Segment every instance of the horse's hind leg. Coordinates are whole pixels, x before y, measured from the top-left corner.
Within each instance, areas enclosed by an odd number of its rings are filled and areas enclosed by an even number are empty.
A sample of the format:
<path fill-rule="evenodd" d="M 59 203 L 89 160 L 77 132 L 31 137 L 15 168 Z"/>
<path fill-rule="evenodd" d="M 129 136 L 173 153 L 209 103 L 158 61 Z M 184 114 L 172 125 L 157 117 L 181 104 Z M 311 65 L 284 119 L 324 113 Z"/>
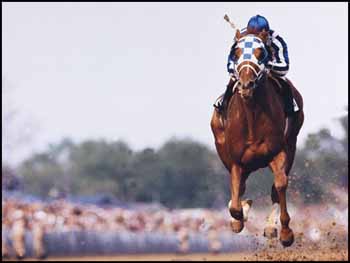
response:
<path fill-rule="evenodd" d="M 279 204 L 278 193 L 273 183 L 271 191 L 272 208 L 271 212 L 267 218 L 266 226 L 264 229 L 264 236 L 270 239 L 277 237 L 277 223 L 279 211 Z"/>
<path fill-rule="evenodd" d="M 280 240 L 283 246 L 290 246 L 294 241 L 294 236 L 293 232 L 289 227 L 289 223 L 290 219 L 289 215 L 287 211 L 286 196 L 286 191 L 288 184 L 288 177 L 286 172 L 287 160 L 287 155 L 285 151 L 281 151 L 271 162 L 269 165 L 274 174 L 274 185 L 277 193 L 278 199 L 280 206 L 280 219 L 282 227 L 280 234 Z"/>
<path fill-rule="evenodd" d="M 264 236 L 265 236 L 270 239 L 271 238 L 277 237 L 277 217 L 279 213 L 279 200 L 278 193 L 274 184 L 273 183 L 271 190 L 272 209 L 270 214 L 267 219 L 266 226 L 264 230 Z M 286 175 L 289 176 L 289 173 L 292 167 L 295 155 L 296 147 L 296 137 L 291 136 L 293 137 L 288 138 L 287 144 L 288 144 L 287 158 L 285 170 Z"/>

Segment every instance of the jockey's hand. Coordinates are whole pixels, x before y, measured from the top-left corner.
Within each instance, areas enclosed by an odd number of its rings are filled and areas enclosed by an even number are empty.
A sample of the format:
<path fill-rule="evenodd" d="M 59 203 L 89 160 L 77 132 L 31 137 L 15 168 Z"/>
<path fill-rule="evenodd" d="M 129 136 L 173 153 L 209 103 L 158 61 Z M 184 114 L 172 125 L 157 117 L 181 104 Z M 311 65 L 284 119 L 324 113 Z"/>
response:
<path fill-rule="evenodd" d="M 266 63 L 266 68 L 267 68 L 271 70 L 273 69 L 273 65 L 271 61 L 268 61 L 267 65 Z"/>
<path fill-rule="evenodd" d="M 273 68 L 273 66 L 270 60 L 266 65 L 265 70 L 267 74 L 271 74 L 270 73 Z"/>
<path fill-rule="evenodd" d="M 230 79 L 233 79 L 231 80 L 236 81 L 236 77 L 235 74 L 230 72 L 229 75 Z"/>

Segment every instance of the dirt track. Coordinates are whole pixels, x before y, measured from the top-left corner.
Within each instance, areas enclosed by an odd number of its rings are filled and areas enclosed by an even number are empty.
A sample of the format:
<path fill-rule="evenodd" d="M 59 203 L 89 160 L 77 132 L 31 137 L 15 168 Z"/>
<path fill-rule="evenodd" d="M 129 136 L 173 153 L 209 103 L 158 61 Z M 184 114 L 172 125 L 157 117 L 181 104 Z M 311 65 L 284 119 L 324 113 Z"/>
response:
<path fill-rule="evenodd" d="M 56 260 L 69 261 L 67 260 L 78 261 L 126 261 L 130 260 L 137 261 L 218 261 L 273 261 L 321 261 L 327 260 L 348 261 L 348 232 L 347 225 L 337 225 L 334 221 L 320 225 L 316 228 L 310 228 L 313 232 L 308 232 L 304 233 L 297 230 L 297 225 L 294 225 L 295 241 L 291 247 L 283 248 L 278 239 L 274 239 L 270 240 L 264 239 L 259 243 L 256 244 L 257 249 L 255 252 L 233 253 L 200 253 L 178 254 L 174 253 L 158 254 L 111 255 L 107 256 L 97 256 L 65 257 L 49 257 L 45 259 L 49 261 Z M 37 260 L 35 259 L 25 258 L 24 260 Z M 11 258 L 10 260 L 16 260 Z M 260 232 L 259 230 L 256 235 Z"/>
<path fill-rule="evenodd" d="M 305 240 L 303 234 L 297 233 L 295 236 L 295 242 L 292 246 L 288 248 L 284 248 L 280 245 L 278 240 L 271 240 L 255 253 L 244 258 L 246 260 L 269 260 L 277 261 L 275 260 L 286 261 L 303 261 L 307 260 L 314 261 L 335 260 L 342 261 L 348 261 L 348 241 L 346 236 L 339 235 L 335 237 L 330 234 L 327 239 L 321 240 L 318 242 L 313 242 L 309 240 Z"/>
<path fill-rule="evenodd" d="M 348 244 L 347 231 L 344 233 L 344 228 L 335 226 L 330 230 L 322 234 L 323 238 L 315 242 L 308 239 L 301 233 L 295 233 L 295 242 L 291 247 L 283 248 L 278 239 L 275 239 L 258 244 L 259 249 L 255 252 L 251 253 L 208 253 L 176 254 L 172 253 L 162 254 L 149 254 L 127 255 L 95 256 L 67 257 L 48 257 L 46 260 L 50 261 L 55 260 L 66 261 L 70 260 L 75 261 L 140 261 L 219 261 L 278 261 L 322 261 L 327 260 L 348 261 Z M 35 260 L 37 259 L 25 259 L 23 260 Z"/>
<path fill-rule="evenodd" d="M 250 243 L 254 247 L 253 252 L 219 253 L 199 253 L 177 254 L 173 253 L 159 254 L 131 254 L 89 255 L 60 257 L 49 254 L 48 261 L 57 260 L 92 261 L 96 260 L 111 261 L 126 261 L 131 260 L 162 261 L 217 261 L 221 260 L 228 261 L 289 261 L 312 261 L 327 260 L 348 261 L 348 218 L 347 199 L 343 198 L 346 205 L 336 207 L 328 205 L 324 205 L 310 206 L 302 208 L 294 208 L 290 206 L 290 214 L 292 219 L 290 225 L 294 232 L 294 236 L 295 240 L 291 247 L 283 248 L 278 239 L 268 240 L 262 237 L 262 232 L 264 228 L 266 214 L 266 210 L 253 210 L 243 232 L 239 234 L 238 242 L 242 244 L 242 237 L 247 235 L 252 236 L 261 237 Z M 22 260 L 35 260 L 37 259 L 26 258 Z M 16 260 L 14 257 L 9 260 Z"/>
<path fill-rule="evenodd" d="M 348 249 L 343 249 L 334 251 L 325 249 L 321 251 L 315 250 L 302 250 L 302 251 L 294 249 L 295 250 L 289 250 L 277 252 L 259 252 L 255 255 L 243 253 L 235 253 L 215 254 L 203 253 L 182 255 L 180 254 L 156 254 L 134 255 L 104 256 L 92 256 L 57 258 L 47 258 L 46 261 L 244 261 L 254 261 L 258 260 L 263 261 L 274 261 L 278 260 L 285 261 L 289 261 L 293 260 L 304 261 L 331 260 L 344 261 L 348 261 Z M 26 259 L 22 261 L 35 260 L 37 259 Z"/>

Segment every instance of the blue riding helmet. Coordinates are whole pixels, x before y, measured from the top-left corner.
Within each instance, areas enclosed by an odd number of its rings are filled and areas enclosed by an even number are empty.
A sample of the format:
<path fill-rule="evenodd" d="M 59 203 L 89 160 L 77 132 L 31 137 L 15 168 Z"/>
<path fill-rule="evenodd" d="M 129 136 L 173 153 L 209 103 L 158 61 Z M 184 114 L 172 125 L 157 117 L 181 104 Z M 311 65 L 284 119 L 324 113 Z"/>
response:
<path fill-rule="evenodd" d="M 260 15 L 256 15 L 256 16 L 251 17 L 249 21 L 248 20 L 247 30 L 249 31 L 256 32 L 260 32 L 264 30 L 269 31 L 270 29 L 269 24 L 266 18 Z"/>

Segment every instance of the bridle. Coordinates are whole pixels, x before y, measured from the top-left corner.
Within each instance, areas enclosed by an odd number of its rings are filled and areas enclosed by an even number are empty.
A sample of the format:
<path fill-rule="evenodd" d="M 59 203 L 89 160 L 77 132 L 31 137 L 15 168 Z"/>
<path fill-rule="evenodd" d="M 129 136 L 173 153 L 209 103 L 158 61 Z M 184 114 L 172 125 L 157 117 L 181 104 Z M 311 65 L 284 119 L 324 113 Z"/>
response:
<path fill-rule="evenodd" d="M 238 40 L 237 47 L 243 50 L 242 54 L 235 63 L 235 67 L 239 71 L 235 71 L 237 76 L 236 76 L 239 81 L 240 72 L 245 68 L 248 68 L 252 70 L 255 76 L 253 80 L 253 88 L 256 88 L 257 84 L 255 84 L 259 81 L 266 71 L 265 63 L 267 62 L 268 57 L 268 53 L 264 44 L 262 40 L 258 37 L 254 35 L 247 35 Z M 264 54 L 262 59 L 257 59 L 254 54 L 254 50 L 257 48 L 262 48 Z"/>
<path fill-rule="evenodd" d="M 256 82 L 258 82 L 261 78 L 262 77 L 264 72 L 265 72 L 265 68 L 261 69 L 260 66 L 258 70 L 257 71 L 255 67 L 248 63 L 244 64 L 240 67 L 240 68 L 238 72 L 238 76 L 239 76 L 241 71 L 245 68 L 248 68 L 252 70 L 255 76 L 254 80 L 253 78 L 254 86 L 255 87 Z M 244 62 L 245 62 L 244 60 L 241 64 Z M 255 65 L 257 66 L 256 63 Z"/>

